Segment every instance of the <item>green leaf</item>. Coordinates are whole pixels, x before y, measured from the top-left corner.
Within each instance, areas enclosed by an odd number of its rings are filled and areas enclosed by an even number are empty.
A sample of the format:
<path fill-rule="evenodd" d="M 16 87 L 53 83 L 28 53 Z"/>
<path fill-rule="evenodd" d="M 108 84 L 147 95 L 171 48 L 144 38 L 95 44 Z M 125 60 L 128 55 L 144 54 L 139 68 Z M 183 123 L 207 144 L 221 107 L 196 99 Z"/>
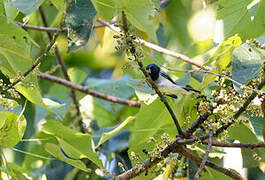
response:
<path fill-rule="evenodd" d="M 30 58 L 31 40 L 30 36 L 24 31 L 16 25 L 12 23 L 7 23 L 6 17 L 0 16 L 0 54 L 3 59 L 2 65 L 0 68 L 3 73 L 11 79 L 18 77 L 18 73 L 23 73 L 31 67 L 33 60 Z M 42 107 L 46 108 L 45 104 L 42 101 L 40 90 L 38 84 L 37 78 L 34 74 L 29 74 L 22 83 L 15 86 L 16 90 L 17 90 L 22 94 L 30 101 Z"/>
<path fill-rule="evenodd" d="M 105 94 L 127 99 L 133 96 L 134 94 L 134 90 L 130 87 L 127 84 L 130 78 L 129 76 L 123 76 L 123 77 L 117 80 L 111 80 L 103 79 L 91 78 L 86 81 L 86 85 L 90 86 L 89 87 Z M 95 101 L 100 105 L 113 114 L 113 113 L 118 111 L 124 106 L 122 105 L 108 101 L 96 98 L 95 97 Z"/>
<path fill-rule="evenodd" d="M 146 79 L 129 79 L 128 84 L 131 87 L 135 89 L 135 92 L 139 100 L 143 102 L 148 105 L 152 103 L 158 96 L 157 95 L 153 89 L 149 87 L 145 80 Z"/>
<path fill-rule="evenodd" d="M 198 179 L 203 180 L 207 180 L 211 179 L 218 180 L 229 180 L 233 179 L 228 176 L 220 172 L 208 167 L 205 167 L 205 171 L 202 171 L 200 175 L 200 178 Z"/>
<path fill-rule="evenodd" d="M 235 48 L 237 48 L 242 42 L 239 36 L 236 34 L 235 36 L 231 37 L 220 45 L 219 44 L 218 48 L 213 55 L 205 64 L 206 65 L 208 65 L 212 63 L 214 67 L 219 68 L 210 72 L 217 73 L 221 73 L 222 70 L 226 69 L 226 67 L 231 63 L 233 56 L 232 58 L 232 54 Z M 206 74 L 201 84 L 201 89 L 203 89 L 209 85 L 215 78 L 216 77 L 215 75 L 207 74 Z"/>
<path fill-rule="evenodd" d="M 263 130 L 264 124 L 263 126 L 264 122 L 264 118 L 260 117 L 254 117 L 256 116 L 252 117 L 249 119 L 252 126 L 254 130 L 256 136 L 259 141 L 261 142 L 265 141 L 263 139 Z"/>
<path fill-rule="evenodd" d="M 0 0 L 0 17 L 1 15 L 5 16 L 5 11 L 4 2 L 3 1 L 5 0 Z"/>
<path fill-rule="evenodd" d="M 265 50 L 263 50 L 259 48 L 253 47 L 248 44 L 245 43 L 240 46 L 234 50 L 233 55 L 234 58 L 232 62 L 232 78 L 236 81 L 241 82 L 239 83 L 245 84 L 248 80 L 252 80 L 257 79 L 259 75 L 259 71 L 264 61 L 265 57 Z M 238 85 L 234 83 L 234 86 L 238 92 L 241 91 L 239 85 Z"/>
<path fill-rule="evenodd" d="M 219 0 L 218 3 L 219 8 L 217 11 L 217 19 L 221 19 L 223 20 L 224 28 L 224 35 L 225 37 L 229 37 L 237 33 L 239 33 L 240 37 L 244 40 L 248 39 L 249 38 L 254 38 L 258 37 L 263 34 L 264 34 L 265 30 L 264 28 L 265 16 L 265 1 L 263 0 L 259 1 L 245 0 Z"/>
<path fill-rule="evenodd" d="M 44 1 L 45 0 L 14 0 L 16 1 L 11 1 L 12 5 L 15 7 L 21 12 L 25 14 L 31 14 L 36 11 L 39 7 Z"/>
<path fill-rule="evenodd" d="M 68 69 L 68 74 L 70 78 L 70 80 L 74 83 L 78 84 L 82 84 L 86 78 L 87 76 L 87 72 L 84 70 L 83 69 L 74 67 L 75 68 L 72 68 Z"/>
<path fill-rule="evenodd" d="M 22 138 L 24 134 L 26 127 L 26 120 L 22 114 L 23 114 L 23 110 L 20 115 L 15 114 L 8 111 L 0 111 L 1 123 L 0 134 L 0 138 L 1 146 L 13 146 L 17 144 Z"/>
<path fill-rule="evenodd" d="M 126 120 L 122 122 L 119 126 L 112 130 L 108 132 L 104 132 L 101 137 L 96 147 L 96 148 L 98 147 L 110 138 L 116 134 L 121 130 L 129 123 L 136 118 L 132 116 L 131 116 L 127 118 L 126 119 Z"/>
<path fill-rule="evenodd" d="M 74 51 L 83 46 L 86 44 L 90 36 L 93 26 L 93 20 L 97 12 L 96 11 L 93 5 L 90 0 L 76 0 L 71 2 L 70 10 L 66 18 L 66 25 L 69 29 L 68 39 L 69 43 L 68 52 Z"/>
<path fill-rule="evenodd" d="M 73 160 L 69 158 L 68 158 L 64 155 L 60 149 L 61 148 L 57 145 L 50 143 L 46 143 L 45 146 L 45 150 L 51 154 L 58 159 L 72 165 L 73 166 L 82 170 L 86 172 L 90 172 L 90 169 L 86 167 L 86 165 L 80 160 Z"/>
<path fill-rule="evenodd" d="M 172 107 L 174 108 L 176 113 L 175 113 L 177 118 L 179 121 L 180 122 L 185 122 L 185 126 L 188 126 L 198 118 L 197 109 L 195 108 L 197 103 L 201 100 L 200 99 L 194 98 L 190 95 L 185 95 L 187 96 L 182 96 L 175 100 L 175 106 Z"/>
<path fill-rule="evenodd" d="M 52 100 L 47 98 L 44 98 L 42 99 L 44 103 L 49 109 L 50 110 L 54 113 L 58 114 L 60 117 L 64 117 L 65 114 L 67 110 L 67 105 L 65 104 L 61 104 Z"/>
<path fill-rule="evenodd" d="M 88 134 L 83 134 L 77 131 L 73 130 L 68 127 L 64 126 L 61 122 L 54 120 L 48 120 L 43 126 L 42 131 L 45 133 L 55 136 L 59 142 L 62 148 L 67 155 L 72 158 L 79 158 L 77 159 L 83 158 L 87 158 L 94 162 L 99 167 L 103 168 L 101 161 L 98 159 L 98 155 L 95 153 L 94 148 L 93 142 L 91 136 Z"/>
<path fill-rule="evenodd" d="M 174 45 L 176 40 L 180 45 L 182 45 L 184 47 L 189 47 L 192 42 L 191 41 L 190 35 L 188 30 L 187 27 L 190 19 L 192 15 L 192 11 L 190 9 L 192 1 L 186 1 L 184 4 L 184 1 L 171 1 L 170 4 L 170 6 L 165 10 L 166 12 L 168 27 L 171 32 L 170 38 L 174 38 Z"/>
<path fill-rule="evenodd" d="M 42 132 L 39 132 L 34 136 L 35 140 L 36 141 L 32 141 L 27 145 L 25 157 L 23 161 L 23 167 L 25 167 L 30 170 L 33 171 L 42 167 L 51 159 L 50 157 L 50 153 L 48 153 L 45 149 L 45 144 L 48 143 L 53 143 L 53 144 L 57 143 L 57 142 L 56 138 L 51 135 L 46 134 Z M 40 158 L 40 157 L 44 157 L 45 158 Z"/>
<path fill-rule="evenodd" d="M 111 19 L 113 16 L 116 10 L 115 4 L 114 0 L 92 0 L 92 2 L 98 13 L 108 20 L 112 20 Z"/>
<path fill-rule="evenodd" d="M 126 16 L 131 23 L 137 28 L 142 31 L 148 33 L 148 34 L 153 40 L 157 40 L 155 31 L 156 29 L 156 16 L 157 16 L 155 8 L 154 10 L 154 5 L 151 0 L 115 0 L 118 7 L 123 9 L 125 12 Z"/>
<path fill-rule="evenodd" d="M 27 180 L 30 175 L 30 171 L 27 169 L 16 164 L 17 163 L 8 162 L 6 166 L 7 166 L 7 169 L 8 175 L 15 179 L 26 180 Z"/>
<path fill-rule="evenodd" d="M 186 54 L 187 56 L 192 58 L 196 56 L 204 53 L 208 51 L 214 47 L 213 39 L 208 39 L 208 40 L 197 42 L 195 43 L 191 46 Z"/>
<path fill-rule="evenodd" d="M 173 125 L 173 121 L 171 118 L 169 113 L 162 102 L 158 99 L 156 99 L 152 104 L 148 105 L 142 104 L 139 112 L 137 117 L 134 122 L 134 129 L 137 131 L 132 133 L 130 137 L 129 144 L 130 148 L 137 148 L 140 144 L 144 143 L 152 136 L 163 126 L 169 123 Z"/>
<path fill-rule="evenodd" d="M 238 140 L 242 143 L 255 143 L 259 142 L 256 136 L 250 128 L 243 124 L 237 124 L 237 125 L 232 127 L 229 131 L 229 138 Z M 258 166 L 260 162 L 265 161 L 265 150 L 261 148 L 251 149 L 246 148 L 242 148 L 241 151 L 243 159 L 243 167 L 256 167 Z M 258 157 L 262 158 L 260 160 L 253 158 L 254 157 Z"/>
<path fill-rule="evenodd" d="M 63 11 L 65 10 L 66 6 L 66 5 L 65 1 L 59 0 L 51 0 L 51 1 L 58 10 Z"/>
<path fill-rule="evenodd" d="M 8 19 L 9 20 L 14 20 L 18 14 L 20 12 L 13 6 L 12 5 L 10 1 L 9 2 L 5 1 L 4 0 L 4 4 L 6 15 L 6 16 Z"/>

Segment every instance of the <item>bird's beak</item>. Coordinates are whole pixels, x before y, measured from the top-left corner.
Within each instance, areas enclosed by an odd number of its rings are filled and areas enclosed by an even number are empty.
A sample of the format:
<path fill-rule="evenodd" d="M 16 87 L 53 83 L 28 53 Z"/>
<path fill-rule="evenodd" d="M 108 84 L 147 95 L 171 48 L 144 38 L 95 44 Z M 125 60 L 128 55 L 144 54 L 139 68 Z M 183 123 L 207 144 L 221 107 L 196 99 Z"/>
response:
<path fill-rule="evenodd" d="M 149 74 L 151 73 L 151 70 L 149 69 L 145 71 Z"/>

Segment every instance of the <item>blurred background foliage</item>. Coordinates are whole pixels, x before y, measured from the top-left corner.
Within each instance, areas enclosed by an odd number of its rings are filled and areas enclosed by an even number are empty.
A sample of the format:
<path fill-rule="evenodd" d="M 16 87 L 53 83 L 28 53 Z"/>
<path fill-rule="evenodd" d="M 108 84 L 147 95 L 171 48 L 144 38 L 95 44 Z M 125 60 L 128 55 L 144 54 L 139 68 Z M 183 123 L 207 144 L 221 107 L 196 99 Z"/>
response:
<path fill-rule="evenodd" d="M 16 96 L 5 93 L 0 100 L 0 130 L 1 176 L 4 180 L 9 174 L 11 179 L 59 179 L 111 179 L 110 174 L 119 174 L 124 171 L 117 163 L 122 163 L 125 170 L 149 157 L 141 150 L 152 151 L 159 144 L 164 147 L 163 133 L 168 133 L 170 141 L 176 138 L 176 129 L 167 110 L 150 88 L 144 83 L 143 76 L 136 66 L 125 53 L 115 48 L 118 44 L 113 32 L 107 27 L 93 28 L 98 17 L 110 21 L 116 19 L 119 23 L 121 10 L 125 10 L 133 35 L 166 48 L 187 55 L 197 62 L 215 67 L 215 72 L 228 68 L 234 79 L 242 83 L 258 78 L 256 74 L 264 61 L 265 51 L 258 47 L 246 44 L 246 40 L 254 38 L 262 45 L 265 41 L 265 0 L 176 0 L 172 1 L 144 0 L 72 0 L 71 7 L 66 19 L 66 26 L 70 30 L 62 33 L 57 39 L 56 44 L 67 67 L 67 71 L 72 82 L 106 94 L 142 102 L 141 108 L 127 106 L 114 103 L 76 92 L 79 101 L 82 120 L 86 125 L 88 134 L 84 135 L 79 132 L 75 107 L 69 94 L 70 90 L 63 86 L 45 80 L 37 79 L 36 73 L 31 73 L 16 89 L 20 94 Z M 40 5 L 46 16 L 49 27 L 57 27 L 61 20 L 66 7 L 66 2 L 57 0 L 0 0 L 0 55 L 1 65 L 0 69 L 1 85 L 8 84 L 29 68 L 34 60 L 43 53 L 50 40 L 45 32 L 22 28 L 15 22 L 44 27 L 39 10 Z M 200 100 L 187 96 L 181 96 L 176 100 L 169 99 L 169 103 L 175 111 L 182 127 L 187 127 L 199 116 L 194 106 Z M 205 76 L 201 73 L 189 73 L 168 71 L 168 73 L 181 85 L 190 85 L 196 89 L 204 90 L 205 94 L 210 97 L 215 76 Z M 248 125 L 234 127 L 229 134 L 229 139 L 236 139 L 242 142 L 261 142 L 261 131 L 256 128 L 264 126 L 255 116 Z M 142 60 L 144 64 L 154 63 L 154 58 L 166 66 L 186 70 L 194 69 L 192 65 L 183 61 L 140 46 L 146 56 Z M 186 167 L 169 165 L 164 168 L 152 168 L 146 176 L 142 175 L 135 179 L 162 179 L 168 177 L 165 172 L 177 167 L 175 176 L 193 177 L 197 166 L 192 162 L 181 159 L 182 163 L 189 163 L 189 175 Z M 265 177 L 257 167 L 260 161 L 265 161 L 264 149 L 242 151 L 244 167 L 250 168 L 249 179 L 261 179 Z M 64 78 L 55 56 L 55 48 L 52 48 L 39 67 L 39 71 Z M 223 179 L 227 177 L 208 167 L 201 175 L 202 179 L 216 178 Z M 219 164 L 224 154 L 222 148 L 215 148 L 210 155 L 211 160 Z M 206 147 L 191 148 L 195 154 L 202 156 Z M 132 160 L 131 152 L 138 155 L 138 160 Z M 252 158 L 253 154 L 258 155 L 260 159 Z M 252 52 L 246 50 L 253 47 Z"/>

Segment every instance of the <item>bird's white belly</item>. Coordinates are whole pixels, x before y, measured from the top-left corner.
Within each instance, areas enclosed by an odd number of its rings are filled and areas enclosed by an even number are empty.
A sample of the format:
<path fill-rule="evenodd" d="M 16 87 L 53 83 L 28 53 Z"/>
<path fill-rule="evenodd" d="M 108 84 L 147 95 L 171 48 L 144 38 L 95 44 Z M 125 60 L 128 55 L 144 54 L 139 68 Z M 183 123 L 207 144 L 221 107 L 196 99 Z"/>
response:
<path fill-rule="evenodd" d="M 161 92 L 161 93 L 168 94 L 176 94 L 174 95 L 181 94 L 191 94 L 188 91 L 179 86 L 174 84 L 168 80 L 162 82 L 161 81 L 158 83 L 157 84 L 158 87 Z"/>

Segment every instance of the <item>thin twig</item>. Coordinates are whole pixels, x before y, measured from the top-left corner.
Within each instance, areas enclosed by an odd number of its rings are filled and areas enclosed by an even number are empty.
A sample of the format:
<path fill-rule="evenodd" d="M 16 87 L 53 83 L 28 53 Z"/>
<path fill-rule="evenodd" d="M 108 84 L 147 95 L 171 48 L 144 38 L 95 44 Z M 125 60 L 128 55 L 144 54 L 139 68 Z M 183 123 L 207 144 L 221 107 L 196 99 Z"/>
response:
<path fill-rule="evenodd" d="M 98 92 L 93 90 L 91 90 L 78 84 L 75 84 L 71 82 L 49 74 L 43 73 L 39 73 L 37 76 L 42 79 L 44 79 L 60 84 L 72 89 L 79 91 L 83 93 L 88 94 L 95 97 L 116 103 L 122 104 L 130 106 L 139 108 L 141 105 L 141 103 L 137 101 L 129 100 L 113 96 L 107 95 L 103 93 Z"/>
<path fill-rule="evenodd" d="M 182 54 L 169 50 L 154 44 L 148 42 L 138 38 L 137 37 L 134 41 L 143 45 L 158 52 L 174 57 L 182 60 L 186 62 L 196 66 L 200 68 L 209 71 L 207 70 L 212 70 L 212 68 L 208 66 L 204 66 L 188 57 Z M 107 26 L 113 31 L 119 34 L 121 34 L 121 32 L 120 28 L 116 27 L 108 22 L 107 22 L 100 18 L 98 18 L 97 21 Z"/>
<path fill-rule="evenodd" d="M 129 51 L 134 57 L 134 58 L 138 65 L 140 70 L 141 70 L 145 77 L 148 82 L 151 86 L 156 92 L 160 98 L 160 100 L 164 103 L 172 118 L 178 131 L 179 135 L 184 136 L 183 132 L 174 113 L 172 109 L 168 103 L 166 99 L 162 94 L 150 77 L 146 71 L 142 63 L 137 54 L 136 49 L 136 48 L 132 42 L 132 41 L 130 38 L 129 29 L 127 23 L 126 15 L 125 14 L 123 10 L 122 13 L 122 17 L 123 29 L 125 37 L 127 37 L 126 39 L 126 43 L 129 47 Z"/>
<path fill-rule="evenodd" d="M 225 142 L 213 141 L 212 144 L 212 146 L 223 147 L 238 148 L 263 148 L 265 147 L 265 143 L 261 142 L 263 143 L 229 143 Z M 208 140 L 205 140 L 201 142 L 204 144 L 208 144 Z"/>
<path fill-rule="evenodd" d="M 201 172 L 206 164 L 212 145 L 212 141 L 213 135 L 212 125 L 210 121 L 208 120 L 210 128 L 209 131 L 209 136 L 207 150 L 206 148 L 205 154 L 199 167 L 194 177 L 195 180 L 197 180 Z"/>
<path fill-rule="evenodd" d="M 205 163 L 205 165 L 210 167 L 218 171 L 223 173 L 228 176 L 234 179 L 242 180 L 244 179 L 241 175 L 236 173 L 232 171 L 222 167 L 212 162 L 207 160 Z M 203 159 L 193 154 L 188 151 L 186 151 L 188 150 L 183 148 L 179 151 L 177 151 L 177 152 L 191 160 L 197 163 L 201 163 L 203 160 Z"/>
<path fill-rule="evenodd" d="M 82 120 L 81 111 L 80 113 L 79 103 L 77 99 L 75 91 L 72 89 L 70 89 L 70 95 L 72 99 L 75 106 L 77 118 L 76 118 L 81 132 L 84 133 L 86 133 L 86 131 L 83 124 Z M 60 65 L 63 73 L 66 80 L 70 81 L 69 75 L 68 75 L 66 67 L 63 59 L 58 48 L 55 43 L 55 54 L 57 58 L 58 62 Z M 43 23 L 45 27 L 48 27 L 48 22 L 47 22 L 45 14 L 43 10 L 42 6 L 40 6 L 39 9 Z M 49 32 L 47 32 L 47 34 L 50 40 L 52 40 L 52 34 Z M 71 4 L 67 5 L 70 6 L 70 5 Z M 70 1 L 69 2 L 70 4 Z"/>
<path fill-rule="evenodd" d="M 48 27 L 36 26 L 27 24 L 16 21 L 13 22 L 18 25 L 23 28 L 28 29 L 40 31 L 51 32 L 55 32 L 59 29 L 57 28 Z M 98 24 L 96 24 L 92 27 L 94 28 L 98 28 L 105 27 L 105 25 L 100 23 Z M 66 31 L 66 32 L 70 29 L 66 27 L 65 27 L 61 29 L 63 30 L 61 31 Z M 116 23 L 116 21 L 112 20 L 114 21 L 109 22 L 112 24 Z"/>
<path fill-rule="evenodd" d="M 54 44 L 60 32 L 61 32 L 64 25 L 65 19 L 68 12 L 70 8 L 69 7 L 68 2 L 67 5 L 66 10 L 65 10 L 61 21 L 57 29 L 57 30 L 49 44 L 46 47 L 46 48 L 42 54 L 35 60 L 33 64 L 27 71 L 22 74 L 22 78 L 20 78 L 16 80 L 10 84 L 5 88 L 3 88 L 3 91 L 6 91 L 12 88 L 17 84 L 23 80 L 21 79 L 23 79 L 35 69 L 47 55 L 50 50 Z"/>

